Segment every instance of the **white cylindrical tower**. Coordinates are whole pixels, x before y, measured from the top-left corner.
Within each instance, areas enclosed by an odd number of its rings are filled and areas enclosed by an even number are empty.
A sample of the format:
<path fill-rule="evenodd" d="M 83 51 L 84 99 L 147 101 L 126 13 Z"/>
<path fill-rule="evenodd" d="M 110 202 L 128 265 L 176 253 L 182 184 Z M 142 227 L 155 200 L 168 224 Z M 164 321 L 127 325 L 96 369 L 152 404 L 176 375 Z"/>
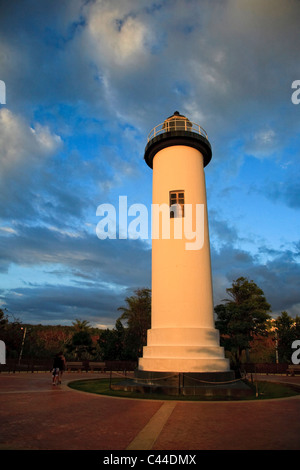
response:
<path fill-rule="evenodd" d="M 163 124 L 156 126 L 150 134 L 145 151 L 145 161 L 153 171 L 152 226 L 152 307 L 151 328 L 148 332 L 147 344 L 139 361 L 138 372 L 175 372 L 208 373 L 229 371 L 229 362 L 224 356 L 224 350 L 219 344 L 219 332 L 215 329 L 213 314 L 213 300 L 209 237 L 204 167 L 210 162 L 212 156 L 211 147 L 204 130 L 199 126 L 192 123 L 185 117 L 176 112 L 172 116 L 166 119 Z"/>

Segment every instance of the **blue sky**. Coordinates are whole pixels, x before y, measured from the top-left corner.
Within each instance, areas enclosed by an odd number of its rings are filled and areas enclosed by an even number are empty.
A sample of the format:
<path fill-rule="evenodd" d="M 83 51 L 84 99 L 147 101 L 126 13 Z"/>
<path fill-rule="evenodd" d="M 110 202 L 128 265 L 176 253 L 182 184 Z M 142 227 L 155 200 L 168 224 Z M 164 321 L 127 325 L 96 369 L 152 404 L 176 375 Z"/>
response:
<path fill-rule="evenodd" d="M 143 160 L 147 136 L 151 129 L 177 110 L 206 129 L 213 151 L 212 162 L 205 168 L 209 217 L 215 305 L 226 296 L 226 290 L 237 277 L 244 276 L 254 280 L 264 291 L 275 318 L 284 309 L 292 316 L 300 314 L 299 218 L 300 200 L 299 175 L 299 128 L 300 106 L 292 103 L 292 82 L 300 79 L 299 44 L 300 4 L 298 0 L 225 0 L 169 0 L 152 2 L 143 0 L 26 0 L 0 0 L 0 79 L 6 84 L 6 104 L 0 105 L 0 306 L 24 323 L 70 324 L 77 318 L 88 320 L 93 325 L 113 327 L 119 315 L 117 309 L 136 287 L 151 287 L 151 245 L 145 240 L 98 240 L 96 207 L 107 202 L 117 206 L 119 196 L 127 196 L 128 204 L 141 203 L 150 208 L 152 193 L 152 173 Z"/>

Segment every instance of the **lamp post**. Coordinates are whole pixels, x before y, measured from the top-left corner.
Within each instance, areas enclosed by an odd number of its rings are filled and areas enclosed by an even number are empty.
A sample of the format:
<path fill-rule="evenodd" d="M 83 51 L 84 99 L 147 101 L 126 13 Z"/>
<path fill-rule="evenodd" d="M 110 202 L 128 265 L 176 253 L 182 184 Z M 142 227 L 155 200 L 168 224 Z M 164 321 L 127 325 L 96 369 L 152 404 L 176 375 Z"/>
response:
<path fill-rule="evenodd" d="M 21 327 L 21 330 L 24 330 L 23 335 L 21 347 L 19 358 L 19 360 L 18 364 L 20 365 L 22 355 L 23 351 L 24 345 L 27 329 L 27 327 Z"/>
<path fill-rule="evenodd" d="M 275 330 L 275 348 L 276 360 L 276 364 L 280 363 L 279 362 L 278 351 L 278 332 L 276 327 Z"/>

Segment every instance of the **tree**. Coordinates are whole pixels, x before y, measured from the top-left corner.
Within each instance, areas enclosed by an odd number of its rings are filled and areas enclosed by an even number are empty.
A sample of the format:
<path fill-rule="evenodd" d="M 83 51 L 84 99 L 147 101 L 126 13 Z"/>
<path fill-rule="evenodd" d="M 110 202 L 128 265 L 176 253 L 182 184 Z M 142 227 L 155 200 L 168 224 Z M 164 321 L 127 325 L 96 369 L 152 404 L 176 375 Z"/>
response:
<path fill-rule="evenodd" d="M 90 329 L 90 325 L 88 321 L 86 320 L 84 320 L 76 319 L 74 323 L 73 321 L 72 324 L 77 332 L 80 331 L 85 331 Z"/>
<path fill-rule="evenodd" d="M 84 320 L 82 321 L 76 318 L 76 321 L 72 323 L 75 329 L 75 332 L 67 346 L 67 352 L 74 353 L 76 358 L 80 360 L 85 359 L 89 359 L 92 354 L 94 349 L 93 346 L 93 342 L 91 334 L 91 329 L 88 321 Z"/>
<path fill-rule="evenodd" d="M 280 316 L 276 318 L 275 325 L 277 335 L 278 345 L 278 350 L 279 362 L 290 362 L 293 351 L 292 346 L 293 341 L 300 339 L 300 319 L 297 315 L 295 319 L 288 315 L 287 311 L 282 311 Z"/>
<path fill-rule="evenodd" d="M 294 320 L 293 327 L 294 336 L 294 340 L 299 340 L 300 338 L 300 317 L 297 315 Z"/>
<path fill-rule="evenodd" d="M 32 348 L 31 346 L 30 356 L 33 357 L 46 358 L 55 356 L 59 351 L 63 351 L 65 349 L 65 345 L 71 341 L 74 332 L 70 326 L 52 325 L 31 325 L 31 340 Z"/>
<path fill-rule="evenodd" d="M 120 320 L 117 320 L 114 329 L 107 329 L 102 332 L 99 338 L 98 343 L 100 347 L 103 360 L 120 360 L 127 359 L 124 346 L 125 340 L 125 329 Z"/>
<path fill-rule="evenodd" d="M 85 330 L 75 332 L 70 342 L 67 346 L 67 351 L 75 353 L 75 356 L 78 360 L 87 359 L 89 358 L 93 351 L 93 345 L 91 336 L 89 332 Z"/>
<path fill-rule="evenodd" d="M 119 310 L 123 312 L 119 319 L 120 321 L 125 320 L 127 327 L 126 342 L 127 350 L 131 349 L 132 353 L 137 357 L 142 355 L 143 346 L 145 346 L 147 341 L 147 331 L 151 326 L 151 290 L 147 288 L 144 288 L 135 290 L 134 295 L 126 298 L 127 307 L 119 307 Z"/>
<path fill-rule="evenodd" d="M 217 305 L 214 310 L 217 315 L 216 328 L 220 331 L 221 337 L 221 342 L 224 346 L 226 350 L 231 351 L 235 365 L 238 367 L 241 362 L 242 352 L 250 349 L 251 343 L 255 336 L 263 335 L 267 335 L 267 320 L 271 318 L 268 313 L 271 305 L 267 302 L 263 292 L 252 280 L 249 282 L 247 278 L 241 277 L 232 282 L 232 287 L 225 289 L 230 299 L 224 299 L 224 304 Z"/>
<path fill-rule="evenodd" d="M 0 331 L 4 330 L 8 323 L 8 319 L 7 315 L 5 315 L 3 310 L 0 307 Z"/>
<path fill-rule="evenodd" d="M 251 351 L 251 362 L 256 363 L 271 363 L 275 362 L 276 358 L 276 349 L 274 343 L 274 337 L 272 332 L 268 331 L 268 334 L 263 336 L 259 335 L 260 336 L 255 336 L 253 340 L 250 345 Z"/>

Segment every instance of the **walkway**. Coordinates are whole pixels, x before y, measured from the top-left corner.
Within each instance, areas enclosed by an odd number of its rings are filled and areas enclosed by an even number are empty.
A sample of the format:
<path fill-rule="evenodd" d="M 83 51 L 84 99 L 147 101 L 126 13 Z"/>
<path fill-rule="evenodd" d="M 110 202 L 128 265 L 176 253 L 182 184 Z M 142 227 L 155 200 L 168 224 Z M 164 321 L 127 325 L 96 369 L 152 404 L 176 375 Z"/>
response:
<path fill-rule="evenodd" d="M 257 402 L 195 402 L 165 401 L 113 398 L 74 391 L 65 385 L 67 381 L 82 378 L 104 378 L 105 374 L 68 373 L 64 374 L 64 385 L 57 387 L 52 387 L 50 373 L 0 373 L 0 450 L 8 449 L 73 450 L 187 450 L 300 450 L 300 396 L 287 399 L 261 401 Z M 294 381 L 300 384 L 300 377 L 291 378 L 282 376 L 268 377 L 269 380 Z"/>

